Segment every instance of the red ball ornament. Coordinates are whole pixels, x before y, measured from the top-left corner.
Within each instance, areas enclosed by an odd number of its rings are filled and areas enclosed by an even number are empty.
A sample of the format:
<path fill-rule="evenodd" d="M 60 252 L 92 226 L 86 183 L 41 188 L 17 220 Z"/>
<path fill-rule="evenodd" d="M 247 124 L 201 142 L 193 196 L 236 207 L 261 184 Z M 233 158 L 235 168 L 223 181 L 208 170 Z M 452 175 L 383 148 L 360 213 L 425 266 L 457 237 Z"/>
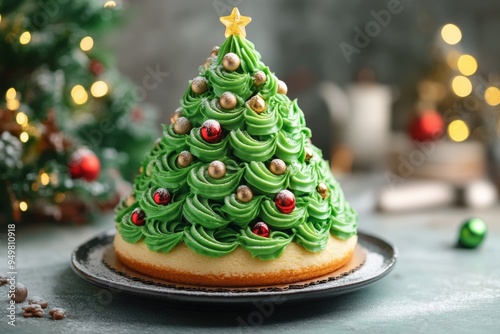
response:
<path fill-rule="evenodd" d="M 93 74 L 97 76 L 101 74 L 105 71 L 105 69 L 104 65 L 100 62 L 96 60 L 91 60 L 89 64 L 89 71 Z"/>
<path fill-rule="evenodd" d="M 90 150 L 86 148 L 80 148 L 71 154 L 69 158 L 68 169 L 70 176 L 75 179 L 79 179 L 82 178 L 89 182 L 93 181 L 97 179 L 100 173 L 100 162 L 97 156 Z"/>
<path fill-rule="evenodd" d="M 206 142 L 211 143 L 215 143 L 219 142 L 222 138 L 223 132 L 222 134 L 222 129 L 219 122 L 218 122 L 214 120 L 206 120 L 202 125 L 200 131 L 201 136 Z"/>
<path fill-rule="evenodd" d="M 167 189 L 163 188 L 159 188 L 154 192 L 153 197 L 154 202 L 159 205 L 166 205 L 170 203 L 172 198 L 172 196 L 170 192 Z"/>
<path fill-rule="evenodd" d="M 141 209 L 137 208 L 132 211 L 131 218 L 132 223 L 137 226 L 142 226 L 145 224 L 145 220 L 146 216 L 144 212 Z"/>
<path fill-rule="evenodd" d="M 270 230 L 267 224 L 263 222 L 258 222 L 253 226 L 252 231 L 253 233 L 259 236 L 264 237 L 269 237 Z"/>
<path fill-rule="evenodd" d="M 278 209 L 283 213 L 287 214 L 291 213 L 294 209 L 296 205 L 296 202 L 294 194 L 288 190 L 283 190 L 276 194 L 274 201 Z"/>
<path fill-rule="evenodd" d="M 413 140 L 418 141 L 426 141 L 435 140 L 439 138 L 444 133 L 445 123 L 442 116 L 437 112 L 433 110 L 429 110 L 415 117 L 410 124 L 409 131 L 410 136 Z"/>

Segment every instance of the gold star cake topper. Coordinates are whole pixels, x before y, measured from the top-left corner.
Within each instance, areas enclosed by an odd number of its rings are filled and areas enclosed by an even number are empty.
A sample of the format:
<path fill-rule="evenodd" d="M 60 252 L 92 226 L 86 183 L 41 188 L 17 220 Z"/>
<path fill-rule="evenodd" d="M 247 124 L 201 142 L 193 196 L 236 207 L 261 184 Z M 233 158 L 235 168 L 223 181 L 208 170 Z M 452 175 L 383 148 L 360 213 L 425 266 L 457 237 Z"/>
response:
<path fill-rule="evenodd" d="M 239 12 L 238 8 L 234 7 L 230 15 L 226 16 L 220 17 L 220 21 L 226 26 L 225 35 L 226 39 L 227 38 L 232 35 L 238 35 L 244 38 L 246 37 L 246 33 L 245 26 L 249 24 L 252 19 L 246 16 L 241 16 L 240 12 Z"/>

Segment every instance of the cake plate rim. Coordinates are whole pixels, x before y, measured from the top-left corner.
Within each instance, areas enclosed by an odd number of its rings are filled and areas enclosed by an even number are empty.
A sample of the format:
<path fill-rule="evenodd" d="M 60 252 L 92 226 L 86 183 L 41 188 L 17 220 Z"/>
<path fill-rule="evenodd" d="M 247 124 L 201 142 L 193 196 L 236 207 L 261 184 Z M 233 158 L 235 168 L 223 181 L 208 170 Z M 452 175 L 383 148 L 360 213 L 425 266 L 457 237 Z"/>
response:
<path fill-rule="evenodd" d="M 258 302 L 272 302 L 276 304 L 291 304 L 328 298 L 352 292 L 368 286 L 380 280 L 392 271 L 397 261 L 398 251 L 394 245 L 376 236 L 358 230 L 358 242 L 366 251 L 366 260 L 357 270 L 350 274 L 335 280 L 299 288 L 291 288 L 287 290 L 275 291 L 195 291 L 149 284 L 132 277 L 126 277 L 112 270 L 102 261 L 105 250 L 111 246 L 117 229 L 113 228 L 95 236 L 74 249 L 71 255 L 71 268 L 78 276 L 89 283 L 111 291 L 111 293 L 124 293 L 140 297 L 159 300 L 169 303 L 194 305 L 198 307 L 205 305 L 246 305 Z"/>

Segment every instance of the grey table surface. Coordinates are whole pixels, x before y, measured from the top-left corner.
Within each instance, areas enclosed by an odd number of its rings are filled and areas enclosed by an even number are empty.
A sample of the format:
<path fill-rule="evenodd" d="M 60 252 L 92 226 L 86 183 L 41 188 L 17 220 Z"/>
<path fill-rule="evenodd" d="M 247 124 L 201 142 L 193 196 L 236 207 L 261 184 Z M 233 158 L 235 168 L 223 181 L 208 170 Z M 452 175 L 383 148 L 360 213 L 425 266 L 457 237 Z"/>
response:
<path fill-rule="evenodd" d="M 388 240 L 398 246 L 399 258 L 396 267 L 387 277 L 368 287 L 349 294 L 318 302 L 290 307 L 277 306 L 268 314 L 256 316 L 257 309 L 230 310 L 204 309 L 193 310 L 177 308 L 154 301 L 129 296 L 123 293 L 99 288 L 82 280 L 70 269 L 70 254 L 75 247 L 97 234 L 113 226 L 112 215 L 104 215 L 95 223 L 83 226 L 47 224 L 34 222 L 17 228 L 17 263 L 18 279 L 28 287 L 30 294 L 45 297 L 50 305 L 65 308 L 69 314 L 63 321 L 53 321 L 47 316 L 42 319 L 21 317 L 18 304 L 16 328 L 7 324 L 7 309 L 6 286 L 0 287 L 0 302 L 4 305 L 0 311 L 0 332 L 27 333 L 224 333 L 280 332 L 297 333 L 495 333 L 500 332 L 500 208 L 474 210 L 463 208 L 446 208 L 399 214 L 383 214 L 372 211 L 374 191 L 381 182 L 380 178 L 356 176 L 342 181 L 347 196 L 360 211 L 360 229 Z M 472 216 L 482 217 L 488 223 L 489 233 L 481 248 L 473 251 L 454 248 L 458 228 L 463 220 Z M 0 272 L 7 272 L 6 226 L 1 226 Z"/>

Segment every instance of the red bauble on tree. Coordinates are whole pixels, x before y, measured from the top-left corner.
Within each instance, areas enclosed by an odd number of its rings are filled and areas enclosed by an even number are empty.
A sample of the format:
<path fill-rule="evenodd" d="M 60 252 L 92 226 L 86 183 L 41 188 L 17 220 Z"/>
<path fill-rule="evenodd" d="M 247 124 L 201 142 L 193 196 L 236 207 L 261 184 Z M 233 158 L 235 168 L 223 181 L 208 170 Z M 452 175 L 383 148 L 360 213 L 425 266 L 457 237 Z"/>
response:
<path fill-rule="evenodd" d="M 132 223 L 137 226 L 143 226 L 145 223 L 146 216 L 144 212 L 141 209 L 137 208 L 132 211 L 131 218 Z"/>
<path fill-rule="evenodd" d="M 105 68 L 103 64 L 97 60 L 93 59 L 95 60 L 91 60 L 89 64 L 89 71 L 93 74 L 97 76 L 101 74 L 105 71 Z"/>
<path fill-rule="evenodd" d="M 410 124 L 409 131 L 410 136 L 413 140 L 418 141 L 426 141 L 435 140 L 442 136 L 444 131 L 445 125 L 443 118 L 439 113 L 433 110 L 429 110 L 418 115 L 414 118 Z"/>
<path fill-rule="evenodd" d="M 222 129 L 218 121 L 212 120 L 208 120 L 203 123 L 201 128 L 200 129 L 200 134 L 203 139 L 204 140 L 209 143 L 215 143 L 219 142 L 222 138 L 223 132 L 222 134 Z"/>
<path fill-rule="evenodd" d="M 283 190 L 276 194 L 274 201 L 277 207 L 281 212 L 286 214 L 291 213 L 294 209 L 296 205 L 296 202 L 294 194 L 288 190 Z"/>
<path fill-rule="evenodd" d="M 263 222 L 258 222 L 253 226 L 252 231 L 253 233 L 259 236 L 264 237 L 269 237 L 270 230 L 267 224 Z"/>
<path fill-rule="evenodd" d="M 69 158 L 68 169 L 69 174 L 73 178 L 78 179 L 82 178 L 89 182 L 96 180 L 99 176 L 101 167 L 100 162 L 97 156 L 90 150 L 86 148 L 80 148 L 71 154 Z"/>
<path fill-rule="evenodd" d="M 159 205 L 167 205 L 171 202 L 172 196 L 170 192 L 167 189 L 163 188 L 159 188 L 154 192 L 153 197 L 154 202 Z"/>

